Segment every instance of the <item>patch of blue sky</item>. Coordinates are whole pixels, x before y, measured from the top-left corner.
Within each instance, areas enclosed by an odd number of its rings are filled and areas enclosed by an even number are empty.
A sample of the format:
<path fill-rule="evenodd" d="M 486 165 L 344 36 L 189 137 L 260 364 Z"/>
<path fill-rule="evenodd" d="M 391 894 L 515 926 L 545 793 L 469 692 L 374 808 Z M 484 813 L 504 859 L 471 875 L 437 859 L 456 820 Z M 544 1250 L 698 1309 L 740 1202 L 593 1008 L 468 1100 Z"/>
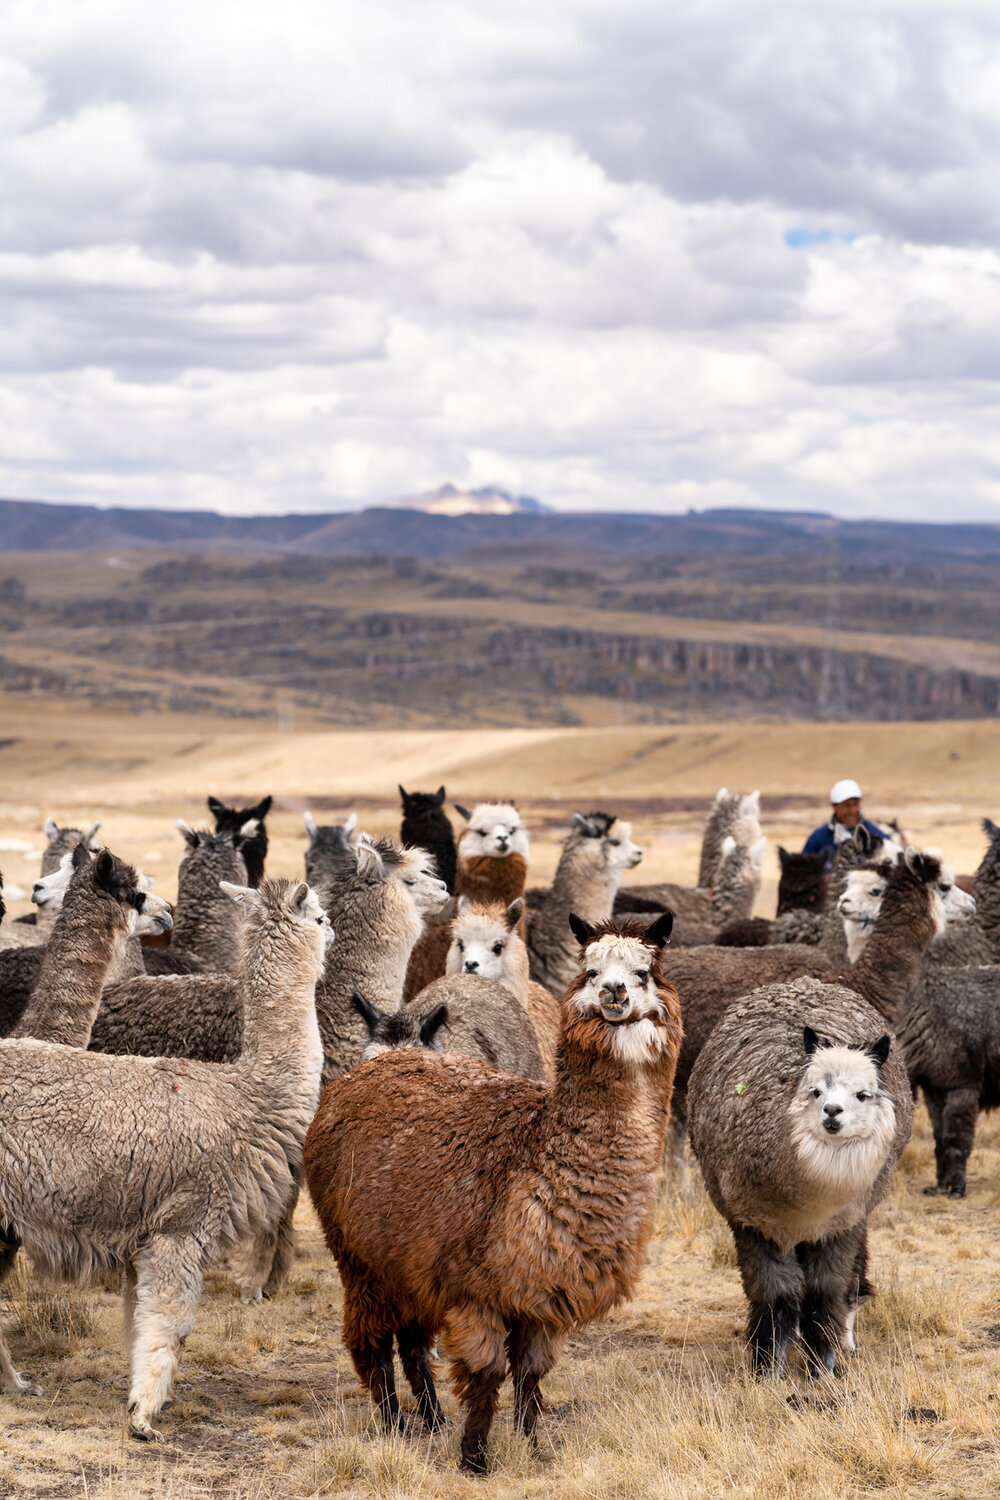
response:
<path fill-rule="evenodd" d="M 784 242 L 792 249 L 810 248 L 814 246 L 839 243 L 850 243 L 859 238 L 859 231 L 836 231 L 829 229 L 814 229 L 798 226 L 787 229 L 784 234 Z"/>

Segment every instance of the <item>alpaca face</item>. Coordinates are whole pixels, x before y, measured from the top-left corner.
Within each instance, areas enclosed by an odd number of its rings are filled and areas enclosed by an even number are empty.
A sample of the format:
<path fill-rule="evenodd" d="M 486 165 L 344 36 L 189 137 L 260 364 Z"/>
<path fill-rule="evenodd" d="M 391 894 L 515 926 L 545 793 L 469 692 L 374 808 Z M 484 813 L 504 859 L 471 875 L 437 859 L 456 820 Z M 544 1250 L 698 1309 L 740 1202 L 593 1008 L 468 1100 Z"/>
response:
<path fill-rule="evenodd" d="M 448 954 L 447 973 L 466 973 L 498 980 L 504 979 L 508 943 L 520 941 L 516 934 L 510 931 L 501 912 L 494 912 L 473 909 L 460 912 L 454 923 L 452 945 Z"/>
<path fill-rule="evenodd" d="M 130 936 L 158 935 L 174 926 L 169 903 L 152 893 L 153 879 L 138 871 L 138 884 L 128 916 Z M 72 849 L 63 856 L 56 871 L 35 881 L 31 893 L 31 902 L 53 914 L 61 910 L 67 890 L 74 874 L 73 855 Z"/>
<path fill-rule="evenodd" d="M 850 962 L 855 962 L 866 945 L 879 915 L 895 859 L 882 861 L 876 866 L 863 866 L 850 872 L 845 888 L 837 904 L 844 926 Z M 940 877 L 935 884 L 932 894 L 931 911 L 939 934 L 947 924 L 969 920 L 976 912 L 975 899 L 955 884 L 951 865 L 942 864 Z"/>
<path fill-rule="evenodd" d="M 885 1035 L 867 1049 L 817 1042 L 812 1053 L 808 1053 L 799 1085 L 789 1107 L 791 1139 L 797 1158 L 811 1176 L 838 1189 L 859 1190 L 877 1175 L 896 1130 L 893 1100 L 882 1090 L 881 1069 L 889 1052 L 889 1038 Z M 806 1027 L 807 1039 L 812 1035 Z"/>
<path fill-rule="evenodd" d="M 57 869 L 50 874 L 42 876 L 34 882 L 30 898 L 33 903 L 52 912 L 61 909 L 63 897 L 73 875 L 73 858 L 72 851 L 68 851 L 61 858 Z"/>
<path fill-rule="evenodd" d="M 530 856 L 530 843 L 528 834 L 522 825 L 519 813 L 511 804 L 494 804 L 482 803 L 474 808 L 459 841 L 458 852 L 460 860 L 470 860 L 477 857 L 490 857 L 503 858 L 512 853 L 519 853 L 527 860 Z"/>
<path fill-rule="evenodd" d="M 585 1017 L 600 1017 L 608 1026 L 615 1052 L 622 1061 L 637 1063 L 647 1062 L 660 1051 L 660 1038 L 656 1023 L 668 1019 L 651 973 L 656 957 L 655 950 L 638 939 L 618 934 L 609 934 L 586 946 L 583 957 L 585 982 L 573 994 L 572 1004 Z"/>
<path fill-rule="evenodd" d="M 433 857 L 421 849 L 401 850 L 397 863 L 391 867 L 391 873 L 403 887 L 421 916 L 438 914 L 450 899 L 447 884 L 436 875 Z"/>

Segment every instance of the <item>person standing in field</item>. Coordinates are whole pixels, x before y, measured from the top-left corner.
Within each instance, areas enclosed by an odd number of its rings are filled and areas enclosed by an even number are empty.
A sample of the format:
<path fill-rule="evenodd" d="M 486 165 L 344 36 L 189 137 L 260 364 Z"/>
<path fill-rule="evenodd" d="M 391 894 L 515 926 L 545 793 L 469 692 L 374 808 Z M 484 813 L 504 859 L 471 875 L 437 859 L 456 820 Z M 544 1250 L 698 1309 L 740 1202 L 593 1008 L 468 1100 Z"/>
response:
<path fill-rule="evenodd" d="M 815 829 L 804 844 L 802 852 L 813 854 L 822 853 L 825 857 L 825 872 L 829 872 L 838 845 L 852 837 L 855 829 L 862 822 L 871 834 L 883 840 L 889 840 L 890 835 L 862 815 L 862 792 L 858 783 L 850 779 L 841 779 L 834 784 L 830 792 L 832 815 L 828 822 Z"/>

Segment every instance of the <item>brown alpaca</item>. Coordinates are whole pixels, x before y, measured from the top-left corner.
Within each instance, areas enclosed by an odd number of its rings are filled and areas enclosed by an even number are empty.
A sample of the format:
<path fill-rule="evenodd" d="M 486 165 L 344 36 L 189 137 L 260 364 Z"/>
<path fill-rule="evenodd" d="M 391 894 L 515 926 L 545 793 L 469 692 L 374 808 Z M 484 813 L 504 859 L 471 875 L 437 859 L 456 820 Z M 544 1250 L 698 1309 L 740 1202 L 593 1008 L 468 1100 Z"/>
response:
<path fill-rule="evenodd" d="M 508 1361 L 514 1378 L 516 1422 L 531 1438 L 540 1408 L 539 1381 L 553 1367 L 568 1332 L 601 1316 L 633 1294 L 643 1263 L 680 1035 L 680 1006 L 660 962 L 671 923 L 669 914 L 645 931 L 636 924 L 577 926 L 584 966 L 564 996 L 556 1079 L 550 1086 L 494 1072 L 472 1060 L 409 1050 L 382 1055 L 329 1084 L 307 1137 L 303 1162 L 309 1188 L 345 1288 L 344 1341 L 388 1428 L 401 1426 L 393 1370 L 393 1338 L 423 1419 L 434 1429 L 442 1419 L 427 1352 L 437 1335 L 450 1359 L 457 1394 L 467 1410 L 461 1466 L 474 1474 L 485 1472 L 487 1439 Z"/>
<path fill-rule="evenodd" d="M 454 806 L 469 823 L 458 841 L 455 897 L 465 896 L 476 903 L 501 902 L 505 907 L 525 893 L 530 847 L 529 838 L 516 809 L 510 803 L 481 803 L 470 812 L 458 804 Z M 404 988 L 404 1003 L 409 1001 L 430 983 L 444 975 L 451 941 L 452 908 L 429 922 L 413 950 Z M 519 936 L 525 938 L 525 923 L 522 917 Z"/>

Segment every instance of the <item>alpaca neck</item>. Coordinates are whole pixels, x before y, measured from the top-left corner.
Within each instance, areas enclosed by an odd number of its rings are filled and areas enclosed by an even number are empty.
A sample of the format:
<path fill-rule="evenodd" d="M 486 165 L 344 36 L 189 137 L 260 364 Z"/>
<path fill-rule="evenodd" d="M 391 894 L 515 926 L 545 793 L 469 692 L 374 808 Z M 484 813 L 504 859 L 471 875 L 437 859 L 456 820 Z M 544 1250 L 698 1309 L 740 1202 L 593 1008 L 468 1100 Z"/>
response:
<path fill-rule="evenodd" d="M 926 959 L 928 946 L 934 934 L 934 926 L 927 907 L 927 889 L 910 883 L 895 885 L 890 883 L 870 937 L 850 972 L 849 985 L 859 991 L 893 1025 L 898 1020 L 907 996 L 918 980 Z"/>
<path fill-rule="evenodd" d="M 318 975 L 315 960 L 304 943 L 275 945 L 273 932 L 265 930 L 256 941 L 246 943 L 237 980 L 243 996 L 243 1040 L 240 1064 L 262 1088 L 265 1099 L 278 1106 L 291 1095 L 295 1098 L 315 1088 L 317 1102 L 323 1051 L 316 1017 L 315 992 Z"/>
<path fill-rule="evenodd" d="M 195 960 L 205 969 L 234 973 L 240 960 L 240 922 L 236 906 L 220 889 L 218 871 L 206 868 L 199 863 L 197 855 L 181 863 L 171 945 L 173 950 Z"/>
<path fill-rule="evenodd" d="M 141 942 L 138 937 L 131 937 L 123 944 L 119 953 L 110 961 L 105 980 L 105 986 L 107 986 L 137 977 L 144 977 L 146 973 Z"/>
<path fill-rule="evenodd" d="M 119 962 L 128 937 L 124 916 L 116 904 L 99 899 L 84 879 L 69 889 L 43 957 L 36 984 L 13 1035 L 86 1048 L 100 1003 L 110 964 Z"/>
<path fill-rule="evenodd" d="M 1000 839 L 994 839 L 981 862 L 976 874 L 973 893 L 977 906 L 976 919 L 992 951 L 994 963 L 1000 963 Z"/>
<path fill-rule="evenodd" d="M 501 983 L 518 1001 L 522 1008 L 527 1008 L 530 978 L 528 956 L 524 942 L 515 933 L 510 936 L 505 946 Z"/>

